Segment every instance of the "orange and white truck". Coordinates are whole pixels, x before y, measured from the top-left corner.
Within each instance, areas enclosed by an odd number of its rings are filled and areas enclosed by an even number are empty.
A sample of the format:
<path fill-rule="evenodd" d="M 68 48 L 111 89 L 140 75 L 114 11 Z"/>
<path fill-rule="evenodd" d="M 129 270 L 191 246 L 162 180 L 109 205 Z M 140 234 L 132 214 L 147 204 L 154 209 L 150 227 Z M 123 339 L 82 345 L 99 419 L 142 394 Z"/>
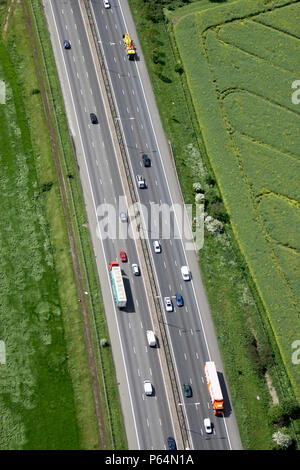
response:
<path fill-rule="evenodd" d="M 135 47 L 132 40 L 131 39 L 129 34 L 127 33 L 123 35 L 123 40 L 126 48 L 126 52 L 129 60 L 134 60 L 136 53 Z"/>
<path fill-rule="evenodd" d="M 215 416 L 216 415 L 222 415 L 224 410 L 223 397 L 215 365 L 214 361 L 210 361 L 205 363 L 204 370 L 205 375 L 209 393 L 211 400 Z"/>

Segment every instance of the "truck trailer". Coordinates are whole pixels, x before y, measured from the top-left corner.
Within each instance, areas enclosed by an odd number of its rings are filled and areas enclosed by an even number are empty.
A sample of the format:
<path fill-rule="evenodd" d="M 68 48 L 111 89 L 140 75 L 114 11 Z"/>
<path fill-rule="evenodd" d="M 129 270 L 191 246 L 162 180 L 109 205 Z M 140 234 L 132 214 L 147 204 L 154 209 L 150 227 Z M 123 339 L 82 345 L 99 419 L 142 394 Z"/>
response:
<path fill-rule="evenodd" d="M 207 383 L 208 389 L 212 404 L 214 413 L 216 415 L 222 415 L 224 408 L 223 401 L 223 397 L 215 365 L 214 361 L 210 361 L 205 363 L 204 370 Z"/>
<path fill-rule="evenodd" d="M 112 261 L 109 266 L 110 274 L 113 290 L 114 298 L 116 306 L 120 309 L 126 307 L 127 300 L 123 279 L 121 269 L 119 265 L 116 261 Z"/>

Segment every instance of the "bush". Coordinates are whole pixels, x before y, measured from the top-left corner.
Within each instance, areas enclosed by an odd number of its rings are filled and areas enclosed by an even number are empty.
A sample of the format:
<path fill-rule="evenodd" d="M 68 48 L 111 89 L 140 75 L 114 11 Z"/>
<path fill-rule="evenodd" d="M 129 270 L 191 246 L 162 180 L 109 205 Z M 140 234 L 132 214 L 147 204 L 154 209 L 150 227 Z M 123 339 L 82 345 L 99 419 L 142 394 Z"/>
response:
<path fill-rule="evenodd" d="M 152 59 L 155 64 L 158 64 L 159 62 L 159 50 L 156 48 L 154 48 L 152 54 Z"/>
<path fill-rule="evenodd" d="M 45 182 L 47 183 L 43 183 L 41 186 L 41 193 L 44 193 L 50 191 L 53 185 L 53 182 Z"/>
<path fill-rule="evenodd" d="M 247 331 L 245 335 L 246 343 L 247 353 L 250 360 L 257 374 L 262 375 L 265 373 L 264 369 L 262 366 L 258 352 L 257 342 L 256 339 L 252 333 L 248 332 Z"/>
<path fill-rule="evenodd" d="M 222 202 L 222 200 L 219 195 L 217 189 L 214 187 L 209 187 L 209 188 L 205 190 L 205 196 L 207 201 L 209 205 Z"/>
<path fill-rule="evenodd" d="M 282 429 L 274 433 L 272 437 L 274 441 L 279 447 L 279 448 L 286 449 L 290 447 L 293 441 L 290 435 L 286 433 L 286 429 L 284 428 L 280 428 Z"/>
<path fill-rule="evenodd" d="M 225 224 L 229 222 L 229 217 L 226 210 L 224 205 L 223 202 L 215 202 L 217 203 L 210 204 L 209 207 L 209 214 L 214 218 L 220 221 Z"/>
<path fill-rule="evenodd" d="M 208 173 L 207 175 L 206 173 L 205 182 L 208 186 L 215 186 L 215 180 L 213 176 Z"/>
<path fill-rule="evenodd" d="M 281 404 L 273 404 L 275 405 L 271 405 L 268 412 L 271 423 L 274 424 L 281 425 L 281 427 L 284 423 L 282 408 Z"/>
<path fill-rule="evenodd" d="M 264 343 L 266 344 L 259 344 L 258 348 L 258 352 L 262 369 L 265 371 L 273 364 L 274 360 L 274 353 L 269 343 Z"/>
<path fill-rule="evenodd" d="M 300 408 L 298 403 L 297 402 L 294 398 L 284 398 L 281 404 L 282 408 L 282 412 L 283 416 L 287 419 L 291 418 L 296 419 L 299 415 Z"/>
<path fill-rule="evenodd" d="M 184 70 L 181 63 L 177 63 L 175 66 L 174 70 L 176 70 L 174 71 L 180 75 L 184 72 Z"/>
<path fill-rule="evenodd" d="M 299 409 L 300 409 L 298 404 L 294 398 L 284 398 L 280 404 L 272 405 L 269 411 L 269 416 L 272 423 L 276 424 L 281 426 L 289 424 L 290 419 L 294 419 L 298 418 L 299 414 Z"/>

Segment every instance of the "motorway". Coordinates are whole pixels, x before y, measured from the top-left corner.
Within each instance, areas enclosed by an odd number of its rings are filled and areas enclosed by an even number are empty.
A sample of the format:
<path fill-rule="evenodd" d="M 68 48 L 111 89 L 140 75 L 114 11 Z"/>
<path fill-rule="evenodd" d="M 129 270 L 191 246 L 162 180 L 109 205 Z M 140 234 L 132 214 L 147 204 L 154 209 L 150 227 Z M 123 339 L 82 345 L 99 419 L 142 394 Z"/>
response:
<path fill-rule="evenodd" d="M 181 400 L 175 406 L 181 406 L 185 415 L 190 447 L 196 449 L 222 449 L 241 448 L 236 424 L 232 410 L 221 418 L 216 418 L 213 414 L 203 369 L 206 360 L 217 360 L 218 371 L 222 370 L 213 331 L 206 332 L 207 303 L 197 285 L 199 275 L 195 253 L 186 253 L 182 239 L 175 236 L 178 220 L 171 210 L 169 225 L 166 217 L 152 221 L 151 231 L 146 226 L 146 216 L 142 220 L 144 231 L 149 237 L 149 248 L 161 299 L 179 292 L 184 298 L 184 307 L 177 307 L 173 297 L 174 311 L 169 313 L 164 311 L 164 321 L 166 325 L 178 383 L 181 391 Z M 99 228 L 97 213 L 101 204 L 108 204 L 115 209 L 115 220 L 119 221 L 119 212 L 126 209 L 126 193 L 111 124 L 107 118 L 104 96 L 97 77 L 97 70 L 83 20 L 80 2 L 72 0 L 44 0 L 45 10 L 65 99 L 70 129 L 79 152 L 80 169 L 90 226 Z M 147 346 L 146 329 L 154 329 L 151 313 L 150 293 L 145 286 L 143 275 L 135 278 L 131 271 L 131 263 L 142 264 L 136 240 L 126 237 L 127 224 L 117 223 L 117 233 L 115 237 L 105 237 L 101 227 L 101 242 L 92 234 L 95 253 L 101 252 L 106 268 L 99 262 L 99 273 L 103 296 L 112 296 L 108 275 L 108 265 L 111 260 L 120 260 L 119 251 L 124 248 L 128 256 L 128 263 L 122 265 L 128 302 L 126 309 L 122 313 L 110 305 L 111 321 L 116 324 L 115 335 L 111 340 L 115 358 L 123 362 L 127 393 L 120 394 L 127 432 L 131 428 L 129 443 L 130 448 L 147 449 L 166 449 L 166 437 L 176 435 L 172 413 L 159 348 L 151 349 Z M 153 122 L 153 118 L 144 84 L 145 66 L 139 61 L 128 61 L 121 37 L 132 26 L 127 2 L 111 1 L 111 9 L 104 9 L 102 0 L 91 0 L 90 4 L 98 36 L 98 42 L 103 54 L 130 164 L 133 181 L 138 173 L 146 178 L 147 189 L 137 190 L 139 200 L 150 213 L 155 204 L 171 207 L 174 202 L 173 195 L 177 182 L 171 177 L 161 150 L 164 146 Z M 156 230 L 161 236 L 164 226 L 173 228 L 167 238 L 160 237 L 162 252 L 157 255 L 153 251 L 151 238 L 157 239 Z M 192 266 L 193 279 L 189 283 L 182 280 L 180 269 L 183 265 Z M 146 397 L 143 391 L 143 382 L 147 378 L 154 384 L 155 392 L 153 397 Z M 213 424 L 213 435 L 206 435 L 202 420 L 209 416 Z M 189 383 L 193 391 L 192 398 L 185 398 L 182 392 L 182 383 Z M 143 168 L 141 158 L 142 153 L 148 154 L 152 163 L 150 168 Z M 99 124 L 92 126 L 89 115 L 92 111 L 98 116 Z M 72 45 L 70 50 L 63 49 L 63 39 L 68 39 Z M 119 208 L 119 200 L 125 205 Z"/>

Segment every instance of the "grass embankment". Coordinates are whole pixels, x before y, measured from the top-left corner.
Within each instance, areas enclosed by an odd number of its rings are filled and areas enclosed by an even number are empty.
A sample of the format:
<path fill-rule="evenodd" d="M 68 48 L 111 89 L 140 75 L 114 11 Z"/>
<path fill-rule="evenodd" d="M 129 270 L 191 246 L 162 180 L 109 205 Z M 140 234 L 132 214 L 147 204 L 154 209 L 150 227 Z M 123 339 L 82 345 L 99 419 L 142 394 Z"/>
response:
<path fill-rule="evenodd" d="M 223 222 L 225 229 L 224 234 L 212 235 L 206 230 L 204 245 L 199 254 L 199 262 L 214 321 L 219 345 L 244 448 L 251 449 L 268 449 L 273 447 L 272 434 L 275 428 L 269 412 L 274 408 L 267 384 L 265 373 L 269 373 L 280 400 L 290 396 L 293 400 L 293 394 L 269 323 L 264 321 L 264 310 L 244 260 L 236 243 L 222 199 L 205 148 L 186 79 L 177 49 L 171 23 L 166 25 L 161 22 L 154 23 L 148 20 L 145 10 L 145 6 L 141 0 L 129 0 L 139 35 L 165 131 L 172 144 L 178 174 L 186 203 L 193 203 L 195 199 L 194 183 L 200 183 L 205 196 L 205 209 L 208 214 Z M 217 4 L 204 0 L 174 11 L 170 17 L 174 20 L 192 11 L 216 8 Z M 188 40 L 185 49 L 190 61 L 198 61 L 197 54 L 191 52 L 192 30 L 186 27 L 185 33 Z M 197 84 L 199 90 L 205 89 L 205 83 L 202 79 Z"/>
<path fill-rule="evenodd" d="M 0 156 L 1 164 L 0 238 L 1 252 L 0 285 L 1 310 L 0 339 L 5 342 L 6 354 L 6 363 L 0 365 L 0 413 L 1 417 L 0 444 L 1 449 L 99 449 L 99 439 L 81 317 L 70 249 L 62 207 L 49 136 L 26 28 L 21 5 L 14 4 L 5 38 L 0 40 L 0 79 L 6 84 L 6 103 L 0 106 L 1 136 Z M 106 351 L 108 379 L 114 381 L 114 371 L 110 351 Z M 99 288 L 94 272 L 92 299 L 99 299 Z M 124 446 L 123 428 L 116 430 L 115 442 Z M 7 11 L 3 2 L 0 9 L 1 27 L 6 18 Z M 114 421 L 118 426 L 122 419 L 119 415 Z M 61 105 L 60 112 L 61 122 L 65 122 Z"/>
<path fill-rule="evenodd" d="M 72 377 L 74 356 L 68 361 L 67 336 L 63 321 L 80 321 L 80 314 L 74 300 L 76 296 L 70 258 L 53 170 L 47 137 L 47 131 L 38 94 L 32 92 L 36 87 L 32 65 L 22 16 L 22 10 L 18 6 L 4 43 L 0 43 L 1 78 L 6 84 L 6 103 L 0 106 L 1 120 L 1 171 L 0 234 L 1 252 L 0 283 L 1 313 L 0 336 L 6 343 L 6 364 L 1 366 L 0 412 L 1 416 L 0 445 L 1 449 L 68 449 L 81 447 L 80 427 L 78 423 Z M 72 349 L 84 346 L 79 332 L 77 343 Z M 54 217 L 47 212 L 52 206 L 57 212 Z M 63 264 L 56 265 L 58 253 Z M 66 271 L 62 279 L 62 265 Z M 62 295 L 61 287 L 65 289 L 66 295 Z M 82 353 L 82 366 L 85 357 Z"/>

